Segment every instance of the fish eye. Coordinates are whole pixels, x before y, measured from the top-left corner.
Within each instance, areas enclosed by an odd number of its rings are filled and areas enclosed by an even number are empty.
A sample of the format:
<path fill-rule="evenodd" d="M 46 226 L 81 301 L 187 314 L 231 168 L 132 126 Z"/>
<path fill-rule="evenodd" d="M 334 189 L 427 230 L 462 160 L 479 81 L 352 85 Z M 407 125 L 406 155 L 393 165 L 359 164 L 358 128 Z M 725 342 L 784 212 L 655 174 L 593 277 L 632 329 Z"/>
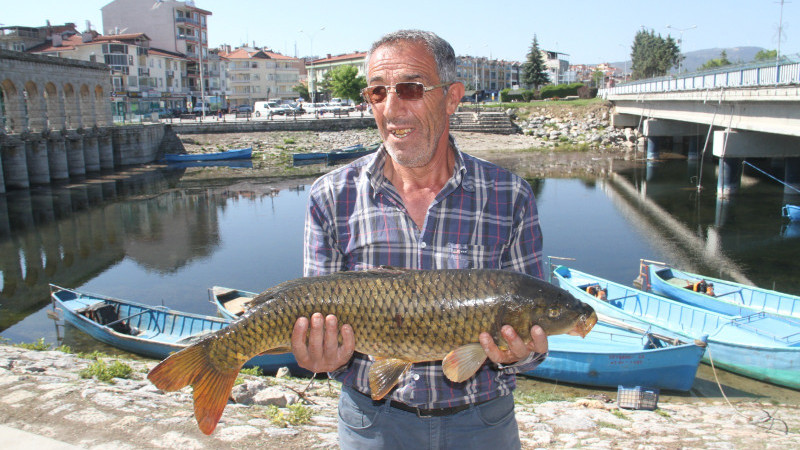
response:
<path fill-rule="evenodd" d="M 555 318 L 559 316 L 560 310 L 560 309 L 556 307 L 552 307 L 547 309 L 547 315 L 551 318 Z"/>

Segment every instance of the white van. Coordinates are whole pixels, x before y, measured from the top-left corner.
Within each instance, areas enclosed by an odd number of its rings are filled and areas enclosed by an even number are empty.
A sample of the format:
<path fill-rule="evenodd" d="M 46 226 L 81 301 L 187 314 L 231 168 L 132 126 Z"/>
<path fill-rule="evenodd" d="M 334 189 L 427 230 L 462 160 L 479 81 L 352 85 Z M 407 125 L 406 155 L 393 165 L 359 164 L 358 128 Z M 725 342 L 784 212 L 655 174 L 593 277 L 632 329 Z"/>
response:
<path fill-rule="evenodd" d="M 284 115 L 286 109 L 274 101 L 257 101 L 254 105 L 253 110 L 256 117 L 266 116 L 267 117 L 271 117 L 274 115 Z"/>

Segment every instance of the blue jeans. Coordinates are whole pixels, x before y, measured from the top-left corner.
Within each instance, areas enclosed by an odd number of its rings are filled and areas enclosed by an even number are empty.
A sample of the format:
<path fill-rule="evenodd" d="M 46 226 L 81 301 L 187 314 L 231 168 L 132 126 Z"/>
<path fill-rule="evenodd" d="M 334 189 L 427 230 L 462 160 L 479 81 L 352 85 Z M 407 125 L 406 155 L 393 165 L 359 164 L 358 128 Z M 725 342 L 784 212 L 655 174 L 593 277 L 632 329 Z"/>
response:
<path fill-rule="evenodd" d="M 342 449 L 402 449 L 407 448 L 416 450 L 431 449 L 493 449 L 520 449 L 519 431 L 514 412 L 514 403 L 512 395 L 500 397 L 449 416 L 420 418 L 416 414 L 391 407 L 388 402 L 378 403 L 348 386 L 343 386 L 338 409 L 339 418 L 338 423 L 339 444 Z"/>

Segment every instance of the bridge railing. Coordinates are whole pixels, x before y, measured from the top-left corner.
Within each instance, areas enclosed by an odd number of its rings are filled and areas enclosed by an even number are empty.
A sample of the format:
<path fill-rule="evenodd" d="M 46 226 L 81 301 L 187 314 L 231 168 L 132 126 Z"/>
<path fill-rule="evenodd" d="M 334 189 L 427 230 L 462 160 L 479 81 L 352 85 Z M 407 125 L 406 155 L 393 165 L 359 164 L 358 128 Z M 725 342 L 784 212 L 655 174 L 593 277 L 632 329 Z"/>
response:
<path fill-rule="evenodd" d="M 598 90 L 598 97 L 606 98 L 610 95 L 653 93 L 680 91 L 703 90 L 723 88 L 770 86 L 800 84 L 800 60 L 796 59 L 785 59 L 780 62 L 753 63 L 731 66 L 713 70 L 634 81 Z"/>

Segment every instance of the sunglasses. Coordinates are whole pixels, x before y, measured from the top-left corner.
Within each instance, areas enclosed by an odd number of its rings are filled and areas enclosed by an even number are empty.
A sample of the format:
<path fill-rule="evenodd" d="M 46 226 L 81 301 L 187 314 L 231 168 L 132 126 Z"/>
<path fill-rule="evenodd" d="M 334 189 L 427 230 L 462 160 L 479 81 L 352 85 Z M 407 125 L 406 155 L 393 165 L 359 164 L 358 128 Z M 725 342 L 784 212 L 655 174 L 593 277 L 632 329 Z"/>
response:
<path fill-rule="evenodd" d="M 368 86 L 362 90 L 362 95 L 365 100 L 372 104 L 382 103 L 386 98 L 390 89 L 393 89 L 399 98 L 403 100 L 418 100 L 422 98 L 424 93 L 440 87 L 448 86 L 453 83 L 442 83 L 430 86 L 425 86 L 419 82 L 400 82 L 389 86 L 381 85 Z"/>

